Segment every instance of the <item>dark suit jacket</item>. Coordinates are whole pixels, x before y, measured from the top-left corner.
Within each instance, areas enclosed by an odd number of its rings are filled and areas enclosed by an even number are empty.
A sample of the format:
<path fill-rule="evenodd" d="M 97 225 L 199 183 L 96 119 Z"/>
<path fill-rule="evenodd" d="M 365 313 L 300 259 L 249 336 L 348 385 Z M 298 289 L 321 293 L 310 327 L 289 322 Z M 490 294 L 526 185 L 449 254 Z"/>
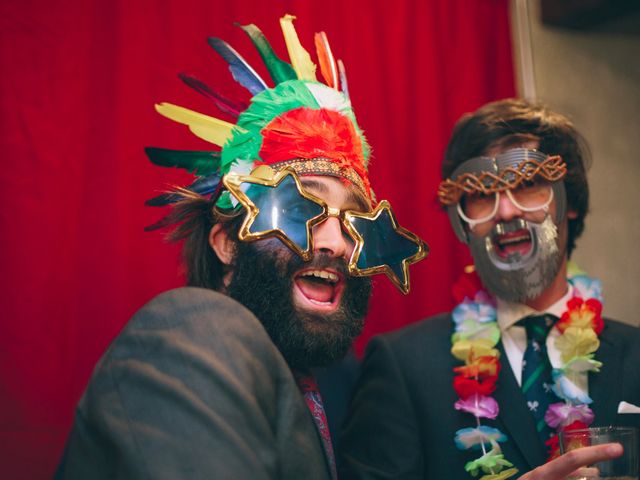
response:
<path fill-rule="evenodd" d="M 340 433 L 342 424 L 347 414 L 350 399 L 357 380 L 360 366 L 359 361 L 351 350 L 344 358 L 339 360 L 328 366 L 311 369 L 316 379 L 321 394 L 333 446 L 335 453 L 340 449 Z M 337 467 L 340 469 L 339 458 L 335 458 L 338 462 Z"/>
<path fill-rule="evenodd" d="M 156 297 L 136 314 L 99 362 L 88 387 L 78 406 L 74 425 L 57 478 L 66 479 L 318 479 L 329 479 L 329 473 L 322 446 L 310 413 L 287 365 L 258 320 L 240 304 L 225 296 L 210 290 L 182 287 Z"/>
<path fill-rule="evenodd" d="M 375 338 L 370 343 L 341 440 L 343 472 L 341 479 L 436 479 L 468 480 L 472 477 L 464 471 L 465 463 L 479 456 L 478 451 L 459 451 L 454 444 L 456 430 L 475 426 L 473 416 L 455 410 L 453 406 L 458 398 L 452 386 L 453 368 L 460 363 L 450 354 L 452 327 L 451 315 L 447 314 L 431 318 L 396 332 Z M 640 329 L 612 321 L 608 321 L 600 337 L 601 345 L 596 356 L 604 364 L 600 373 L 592 374 L 589 380 L 589 393 L 593 400 L 592 408 L 596 416 L 593 426 L 616 425 L 640 426 L 640 414 L 617 415 L 617 404 L 623 400 L 640 406 Z M 510 438 L 501 445 L 506 458 L 523 473 L 545 462 L 547 455 L 536 434 L 533 418 L 527 409 L 524 398 L 503 352 L 503 365 L 494 397 L 500 404 L 500 414 L 495 421 L 483 419 L 483 424 L 498 428 Z"/>

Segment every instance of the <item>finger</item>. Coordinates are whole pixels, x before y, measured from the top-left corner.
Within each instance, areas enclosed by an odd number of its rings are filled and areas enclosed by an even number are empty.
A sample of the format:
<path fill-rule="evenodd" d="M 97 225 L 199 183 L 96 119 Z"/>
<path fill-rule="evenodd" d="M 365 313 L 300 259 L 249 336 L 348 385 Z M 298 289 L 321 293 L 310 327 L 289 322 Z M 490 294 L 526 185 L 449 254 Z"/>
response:
<path fill-rule="evenodd" d="M 579 468 L 570 474 L 571 477 L 581 477 L 594 478 L 598 478 L 600 473 L 598 467 L 582 467 L 584 468 Z"/>
<path fill-rule="evenodd" d="M 616 443 L 605 444 L 587 447 L 579 448 L 566 453 L 542 466 L 537 468 L 521 477 L 520 480 L 562 480 L 579 468 L 598 462 L 615 458 L 622 455 L 623 450 L 621 445 Z"/>

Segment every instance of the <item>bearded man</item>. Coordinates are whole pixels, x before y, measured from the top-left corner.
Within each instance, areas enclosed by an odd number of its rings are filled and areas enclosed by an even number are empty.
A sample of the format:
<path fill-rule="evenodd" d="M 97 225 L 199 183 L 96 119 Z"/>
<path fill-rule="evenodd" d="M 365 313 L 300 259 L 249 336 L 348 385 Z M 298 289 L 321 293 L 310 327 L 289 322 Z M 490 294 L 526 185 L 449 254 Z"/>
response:
<path fill-rule="evenodd" d="M 588 187 L 580 136 L 567 118 L 543 106 L 520 100 L 505 100 L 488 104 L 459 120 L 447 148 L 438 195 L 448 214 L 457 236 L 469 246 L 475 264 L 453 288 L 458 304 L 452 313 L 436 316 L 397 332 L 375 338 L 370 343 L 342 437 L 345 478 L 370 479 L 467 479 L 484 474 L 483 479 L 506 479 L 527 472 L 523 478 L 560 478 L 572 469 L 561 471 L 555 468 L 570 457 L 564 456 L 545 464 L 546 458 L 558 456 L 558 432 L 591 426 L 614 425 L 640 426 L 640 415 L 625 415 L 640 410 L 640 349 L 640 329 L 601 318 L 602 300 L 600 283 L 567 262 L 583 229 L 588 206 Z"/>
<path fill-rule="evenodd" d="M 426 256 L 427 244 L 398 224 L 387 201 L 376 202 L 367 177 L 369 147 L 355 119 L 348 96 L 343 66 L 334 60 L 324 33 L 315 35 L 324 83 L 316 81 L 315 66 L 297 38 L 290 15 L 280 20 L 293 66 L 277 58 L 260 30 L 255 25 L 242 26 L 260 52 L 276 86 L 271 87 L 224 41 L 211 37 L 208 42 L 229 63 L 234 77 L 253 94 L 249 106 L 228 100 L 192 76 L 180 75 L 187 84 L 208 97 L 224 112 L 238 119 L 234 124 L 168 103 L 155 106 L 159 113 L 190 128 L 199 137 L 222 147 L 219 151 L 176 151 L 150 147 L 147 152 L 154 164 L 186 168 L 200 176 L 191 186 L 151 199 L 149 205 L 174 205 L 170 215 L 151 228 L 175 226 L 170 238 L 183 241 L 188 287 L 169 291 L 153 299 L 135 315 L 102 358 L 78 407 L 74 425 L 57 477 L 67 479 L 214 479 L 336 479 L 335 461 L 322 400 L 310 371 L 314 367 L 326 365 L 342 357 L 362 328 L 371 289 L 369 274 L 384 273 L 405 294 L 409 288 L 408 266 Z"/>

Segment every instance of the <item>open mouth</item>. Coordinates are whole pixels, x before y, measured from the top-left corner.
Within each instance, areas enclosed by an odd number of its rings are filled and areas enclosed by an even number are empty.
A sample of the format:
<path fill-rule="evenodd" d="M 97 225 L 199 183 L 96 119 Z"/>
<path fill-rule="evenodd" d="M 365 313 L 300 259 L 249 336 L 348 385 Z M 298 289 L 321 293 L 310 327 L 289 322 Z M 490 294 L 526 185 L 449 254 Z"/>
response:
<path fill-rule="evenodd" d="M 529 229 L 520 229 L 515 231 L 494 236 L 492 240 L 493 240 L 494 249 L 499 258 L 505 259 L 515 254 L 523 256 L 530 252 L 532 247 L 531 235 Z"/>
<path fill-rule="evenodd" d="M 299 272 L 294 279 L 294 300 L 302 307 L 329 311 L 335 309 L 339 303 L 344 287 L 344 280 L 340 274 L 334 271 L 326 269 L 308 269 Z"/>

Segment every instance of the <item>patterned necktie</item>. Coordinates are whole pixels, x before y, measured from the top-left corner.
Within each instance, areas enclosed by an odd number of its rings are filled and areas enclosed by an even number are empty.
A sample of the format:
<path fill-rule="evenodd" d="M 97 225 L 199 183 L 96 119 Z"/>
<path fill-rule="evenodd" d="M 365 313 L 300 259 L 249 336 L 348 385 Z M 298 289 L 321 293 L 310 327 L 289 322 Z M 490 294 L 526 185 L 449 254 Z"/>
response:
<path fill-rule="evenodd" d="M 555 432 L 546 424 L 544 417 L 549 404 L 560 401 L 551 389 L 552 384 L 551 371 L 551 366 L 548 358 L 546 346 L 546 338 L 557 317 L 548 314 L 544 315 L 526 317 L 517 324 L 525 326 L 527 337 L 527 345 L 524 355 L 522 366 L 522 380 L 521 387 L 529 409 L 535 419 L 537 432 L 543 443 Z"/>
<path fill-rule="evenodd" d="M 295 377 L 300 390 L 303 394 L 308 407 L 311 413 L 317 429 L 320 435 L 330 470 L 332 480 L 337 480 L 337 472 L 335 456 L 331 439 L 327 420 L 320 392 L 316 381 L 313 376 L 302 376 L 296 375 Z"/>

